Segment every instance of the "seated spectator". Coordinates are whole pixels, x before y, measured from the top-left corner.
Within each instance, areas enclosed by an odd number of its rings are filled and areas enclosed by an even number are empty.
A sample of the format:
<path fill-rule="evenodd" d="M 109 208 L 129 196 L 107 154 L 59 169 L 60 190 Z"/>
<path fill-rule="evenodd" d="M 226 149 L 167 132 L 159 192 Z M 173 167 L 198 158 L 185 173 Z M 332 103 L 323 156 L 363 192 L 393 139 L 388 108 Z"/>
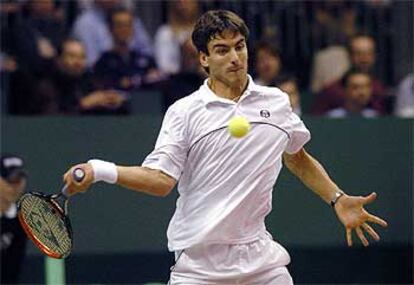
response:
<path fill-rule="evenodd" d="M 256 46 L 255 53 L 255 64 L 256 78 L 253 80 L 258 84 L 268 86 L 272 85 L 274 81 L 279 74 L 282 68 L 282 63 L 279 51 L 276 47 L 266 42 L 261 42 Z"/>
<path fill-rule="evenodd" d="M 120 0 L 94 0 L 94 5 L 82 13 L 75 21 L 73 29 L 73 36 L 82 41 L 86 49 L 88 67 L 92 67 L 104 52 L 113 49 L 113 41 L 107 19 L 112 11 L 120 6 Z M 133 34 L 132 39 L 130 42 L 130 48 L 134 49 L 143 54 L 148 55 L 152 55 L 152 46 L 150 38 L 144 26 L 139 18 L 135 16 L 133 20 Z"/>
<path fill-rule="evenodd" d="M 371 36 L 363 35 L 358 35 L 351 38 L 349 47 L 350 57 L 352 69 L 357 69 L 364 72 L 370 73 L 372 77 L 372 83 L 373 95 L 371 101 L 372 108 L 381 114 L 386 114 L 386 91 L 385 87 L 381 81 L 372 75 L 376 58 L 375 51 L 375 43 Z M 330 110 L 343 106 L 345 93 L 345 88 L 343 84 L 344 81 L 342 77 L 341 79 L 324 88 L 318 96 L 316 96 L 313 111 L 314 114 L 323 114 Z"/>
<path fill-rule="evenodd" d="M 180 71 L 181 57 L 180 48 L 187 40 L 191 38 L 191 33 L 196 20 L 199 14 L 199 6 L 197 0 L 180 0 L 168 2 L 168 23 L 159 27 L 156 33 L 154 45 L 155 47 L 155 58 L 159 69 L 163 72 L 169 74 L 173 74 Z"/>
<path fill-rule="evenodd" d="M 373 95 L 373 90 L 372 79 L 370 74 L 360 70 L 351 70 L 344 76 L 345 96 L 345 100 L 343 106 L 332 110 L 326 113 L 327 116 L 333 118 L 340 118 L 354 116 L 359 116 L 369 118 L 377 117 L 379 115 L 377 111 L 373 109 L 370 105 L 371 99 Z"/>
<path fill-rule="evenodd" d="M 301 105 L 301 101 L 298 83 L 296 78 L 294 76 L 287 74 L 282 74 L 275 80 L 273 85 L 277 87 L 289 95 L 289 99 L 292 107 L 293 112 L 300 116 L 302 114 Z"/>
<path fill-rule="evenodd" d="M 81 42 L 73 39 L 66 39 L 63 43 L 58 57 L 49 75 L 36 82 L 32 87 L 31 93 L 29 93 L 25 100 L 20 100 L 32 114 L 72 114 L 80 112 L 85 113 L 103 114 L 124 113 L 118 109 L 125 100 L 124 96 L 114 91 L 94 91 L 94 86 L 91 75 L 86 69 L 86 60 L 84 47 Z"/>
<path fill-rule="evenodd" d="M 190 39 L 181 45 L 180 50 L 182 56 L 180 65 L 182 70 L 178 73 L 170 76 L 169 80 L 166 81 L 163 87 L 164 91 L 164 103 L 165 111 L 172 104 L 177 100 L 192 93 L 192 92 L 196 91 L 203 82 L 206 77 L 206 74 L 199 62 L 197 50 L 192 43 Z"/>
<path fill-rule="evenodd" d="M 395 108 L 393 113 L 397 116 L 407 118 L 414 118 L 414 73 L 411 73 L 404 78 L 399 85 L 397 90 Z"/>
<path fill-rule="evenodd" d="M 109 25 L 113 38 L 114 46 L 111 50 L 104 53 L 94 67 L 94 76 L 96 77 L 99 87 L 103 89 L 114 89 L 123 91 L 128 93 L 149 85 L 160 80 L 160 75 L 155 67 L 155 63 L 152 57 L 142 54 L 135 50 L 131 49 L 129 44 L 132 39 L 133 33 L 133 15 L 129 10 L 123 9 L 118 9 L 113 12 L 109 18 Z"/>

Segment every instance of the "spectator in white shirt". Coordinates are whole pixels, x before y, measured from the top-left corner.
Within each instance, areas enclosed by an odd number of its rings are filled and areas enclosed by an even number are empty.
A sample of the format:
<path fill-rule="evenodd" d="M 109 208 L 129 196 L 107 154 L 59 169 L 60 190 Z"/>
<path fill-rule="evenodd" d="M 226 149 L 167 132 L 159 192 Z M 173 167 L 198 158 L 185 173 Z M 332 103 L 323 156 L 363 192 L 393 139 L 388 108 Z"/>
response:
<path fill-rule="evenodd" d="M 185 42 L 189 40 L 196 20 L 199 14 L 199 3 L 195 0 L 181 0 L 177 1 L 172 1 L 168 3 L 168 23 L 165 24 L 159 27 L 156 33 L 154 42 L 155 50 L 155 58 L 159 69 L 163 72 L 169 74 L 174 74 L 179 72 L 181 68 L 181 53 L 180 48 Z"/>
<path fill-rule="evenodd" d="M 113 41 L 107 21 L 108 17 L 113 10 L 121 5 L 120 0 L 95 0 L 93 5 L 82 13 L 75 21 L 72 32 L 74 37 L 82 42 L 86 48 L 87 64 L 90 67 L 94 65 L 103 52 L 110 50 L 113 46 Z M 133 38 L 130 44 L 131 48 L 136 50 L 143 54 L 152 55 L 152 47 L 151 40 L 144 26 L 138 17 L 134 16 L 134 31 Z"/>
<path fill-rule="evenodd" d="M 414 73 L 411 73 L 404 78 L 398 86 L 396 102 L 394 113 L 396 116 L 410 118 L 414 118 Z"/>

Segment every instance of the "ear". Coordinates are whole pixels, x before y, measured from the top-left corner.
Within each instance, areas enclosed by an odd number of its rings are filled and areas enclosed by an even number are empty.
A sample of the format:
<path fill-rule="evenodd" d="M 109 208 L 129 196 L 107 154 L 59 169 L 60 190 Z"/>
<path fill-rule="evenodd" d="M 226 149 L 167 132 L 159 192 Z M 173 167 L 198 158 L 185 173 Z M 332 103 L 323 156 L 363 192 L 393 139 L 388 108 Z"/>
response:
<path fill-rule="evenodd" d="M 208 55 L 203 52 L 199 52 L 199 60 L 202 67 L 207 68 L 209 67 L 208 59 Z"/>

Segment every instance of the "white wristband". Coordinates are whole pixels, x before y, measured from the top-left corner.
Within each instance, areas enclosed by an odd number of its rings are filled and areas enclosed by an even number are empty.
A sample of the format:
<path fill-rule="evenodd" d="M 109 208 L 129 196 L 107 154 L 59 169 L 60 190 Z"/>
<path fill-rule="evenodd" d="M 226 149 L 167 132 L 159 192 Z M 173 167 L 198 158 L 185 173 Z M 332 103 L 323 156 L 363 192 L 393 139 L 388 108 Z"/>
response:
<path fill-rule="evenodd" d="M 118 178 L 118 174 L 116 166 L 114 163 L 96 159 L 92 159 L 87 162 L 91 164 L 94 174 L 94 183 L 96 182 L 103 181 L 107 183 L 114 184 L 116 183 Z"/>

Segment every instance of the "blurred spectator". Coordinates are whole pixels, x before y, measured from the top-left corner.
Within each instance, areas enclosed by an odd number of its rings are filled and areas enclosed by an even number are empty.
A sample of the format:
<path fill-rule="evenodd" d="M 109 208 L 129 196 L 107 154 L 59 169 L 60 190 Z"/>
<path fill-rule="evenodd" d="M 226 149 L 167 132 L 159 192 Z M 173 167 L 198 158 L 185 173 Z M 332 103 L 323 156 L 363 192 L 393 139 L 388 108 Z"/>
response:
<path fill-rule="evenodd" d="M 164 98 L 165 100 L 164 105 L 165 111 L 172 104 L 177 100 L 192 93 L 192 92 L 196 91 L 203 82 L 206 77 L 206 73 L 199 63 L 198 54 L 196 49 L 191 40 L 189 39 L 180 46 L 180 53 L 182 54 L 180 66 L 181 66 L 181 71 L 175 74 L 171 75 L 168 81 L 166 81 L 164 88 Z"/>
<path fill-rule="evenodd" d="M 345 100 L 343 106 L 332 110 L 327 112 L 327 116 L 333 118 L 340 118 L 354 116 L 360 116 L 368 118 L 376 117 L 379 115 L 378 112 L 371 108 L 369 104 L 373 95 L 372 80 L 370 73 L 355 69 L 347 72 L 348 73 L 344 76 L 345 96 Z"/>
<path fill-rule="evenodd" d="M 107 19 L 112 11 L 121 5 L 121 0 L 95 0 L 91 8 L 84 11 L 75 21 L 73 29 L 73 36 L 82 41 L 86 48 L 87 53 L 87 66 L 92 67 L 104 52 L 113 49 L 113 41 L 111 35 L 110 29 L 108 26 Z M 143 54 L 152 55 L 152 47 L 150 38 L 144 26 L 138 17 L 134 17 L 133 24 L 133 36 L 129 46 Z"/>
<path fill-rule="evenodd" d="M 2 36 L 5 36 L 5 42 L 1 44 L 4 57 L 4 64 L 2 67 L 2 76 L 7 72 L 7 80 L 8 86 L 2 87 L 7 93 L 7 107 L 10 113 L 15 114 L 22 114 L 37 113 L 29 109 L 34 105 L 26 106 L 27 101 L 30 105 L 31 99 L 30 97 L 39 79 L 43 77 L 50 69 L 57 53 L 56 50 L 62 39 L 64 32 L 64 24 L 62 10 L 55 5 L 54 1 L 50 0 L 38 1 L 32 0 L 28 0 L 21 5 L 15 6 L 11 9 L 6 9 L 7 25 L 2 27 Z"/>
<path fill-rule="evenodd" d="M 312 71 L 311 88 L 311 92 L 315 94 L 320 92 L 324 87 L 328 86 L 342 77 L 350 67 L 350 63 L 349 56 L 347 50 L 344 46 L 333 45 L 326 48 L 320 50 L 316 52 L 313 58 Z M 336 64 L 331 64 L 334 62 Z"/>
<path fill-rule="evenodd" d="M 113 12 L 109 18 L 110 31 L 112 33 L 114 45 L 113 49 L 104 53 L 94 67 L 94 73 L 99 83 L 99 87 L 106 89 L 114 89 L 128 92 L 133 91 L 158 81 L 161 77 L 155 67 L 155 62 L 152 57 L 142 54 L 135 50 L 131 49 L 129 44 L 132 39 L 133 33 L 133 15 L 129 10 L 123 9 L 118 9 Z"/>
<path fill-rule="evenodd" d="M 11 55 L 15 56 L 17 61 L 17 65 L 19 69 L 27 70 L 29 73 L 42 74 L 50 67 L 51 62 L 56 55 L 56 50 L 60 45 L 64 35 L 64 22 L 62 10 L 56 7 L 53 0 L 41 0 L 43 1 L 28 0 L 23 7 L 23 17 L 16 19 L 10 30 L 9 41 Z"/>
<path fill-rule="evenodd" d="M 386 90 L 384 84 L 377 78 L 373 77 L 374 67 L 376 57 L 375 52 L 375 43 L 372 37 L 365 35 L 356 35 L 350 39 L 349 49 L 351 64 L 352 68 L 365 72 L 370 73 L 372 77 L 372 83 L 373 95 L 371 101 L 372 108 L 382 114 L 386 114 Z M 345 94 L 345 88 L 343 84 L 344 81 L 342 77 L 341 79 L 324 88 L 319 95 L 315 97 L 315 102 L 313 108 L 313 114 L 323 114 L 330 110 L 343 106 Z"/>
<path fill-rule="evenodd" d="M 272 85 L 274 81 L 279 74 L 282 68 L 282 63 L 279 51 L 276 47 L 267 42 L 259 42 L 256 47 L 255 52 L 255 65 L 256 77 L 254 81 L 258 84 L 268 86 Z"/>
<path fill-rule="evenodd" d="M 352 65 L 356 68 L 362 71 L 372 73 L 373 71 L 376 59 L 376 45 L 374 40 L 371 36 L 360 34 L 351 38 L 349 45 L 350 57 Z"/>
<path fill-rule="evenodd" d="M 110 113 L 117 113 L 119 108 L 125 100 L 125 96 L 115 91 L 109 90 L 101 90 L 93 91 L 95 88 L 91 74 L 86 70 L 86 59 L 85 50 L 81 42 L 73 39 L 67 39 L 62 46 L 61 52 L 55 66 L 55 69 L 50 78 L 40 82 L 37 89 L 40 96 L 56 100 L 58 109 L 60 113 L 74 113 L 78 112 L 85 113 L 103 114 Z"/>
<path fill-rule="evenodd" d="M 0 170 L 1 174 L 0 181 L 0 209 L 1 225 L 0 229 L 1 237 L 0 243 L 1 257 L 1 284 L 14 284 L 18 283 L 23 260 L 25 255 L 26 247 L 26 236 L 20 225 L 17 215 L 17 208 L 16 203 L 24 191 L 26 184 L 26 173 L 24 170 L 23 160 L 18 156 L 2 155 L 0 159 Z"/>
<path fill-rule="evenodd" d="M 313 45 L 318 49 L 322 49 L 331 46 L 342 45 L 346 45 L 348 39 L 354 35 L 357 30 L 356 19 L 355 2 L 343 0 L 337 0 L 333 1 L 310 1 L 304 4 L 310 9 L 314 11 L 314 20 L 311 25 L 311 29 Z"/>
<path fill-rule="evenodd" d="M 13 106 L 18 105 L 15 109 L 17 109 L 19 114 L 57 114 L 90 113 L 98 114 L 103 113 L 117 113 L 117 108 L 125 101 L 124 96 L 114 91 L 93 91 L 95 86 L 91 75 L 86 69 L 86 60 L 84 47 L 81 42 L 73 39 L 66 39 L 63 43 L 58 56 L 48 76 L 45 76 L 35 82 L 26 82 L 31 86 L 28 94 L 20 94 L 20 99 L 15 102 L 16 98 L 13 98 Z"/>
<path fill-rule="evenodd" d="M 278 76 L 273 85 L 277 87 L 289 95 L 289 99 L 292 107 L 293 112 L 300 116 L 302 114 L 301 105 L 301 100 L 299 88 L 297 79 L 293 76 L 288 74 L 283 74 L 279 76 Z"/>
<path fill-rule="evenodd" d="M 168 23 L 159 27 L 156 33 L 154 47 L 155 45 L 155 56 L 158 67 L 163 73 L 172 74 L 179 72 L 181 67 L 180 65 L 181 59 L 180 46 L 184 44 L 191 37 L 191 33 L 196 20 L 199 14 L 199 8 L 198 1 L 194 0 L 179 0 L 168 2 Z"/>
<path fill-rule="evenodd" d="M 399 85 L 396 96 L 396 101 L 394 113 L 396 116 L 408 118 L 414 118 L 414 73 L 411 73 L 404 78 Z"/>

